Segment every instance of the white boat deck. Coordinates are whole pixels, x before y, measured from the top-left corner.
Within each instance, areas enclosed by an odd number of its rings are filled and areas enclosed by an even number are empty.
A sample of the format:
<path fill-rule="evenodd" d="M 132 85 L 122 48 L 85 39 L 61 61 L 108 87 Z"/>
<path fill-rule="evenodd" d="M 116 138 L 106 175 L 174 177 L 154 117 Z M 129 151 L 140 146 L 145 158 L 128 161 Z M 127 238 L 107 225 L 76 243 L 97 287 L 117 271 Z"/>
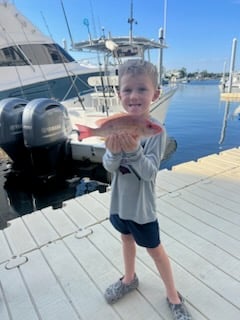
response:
<path fill-rule="evenodd" d="M 0 320 L 73 320 L 77 319 L 112 320 L 116 319 L 129 320 L 172 319 L 166 303 L 163 284 L 151 259 L 143 248 L 138 248 L 137 271 L 140 281 L 140 288 L 113 306 L 106 305 L 103 295 L 106 287 L 120 277 L 123 269 L 119 236 L 110 225 L 108 220 L 109 192 L 102 194 L 95 192 L 65 202 L 63 209 L 54 210 L 49 207 L 29 215 L 10 221 L 10 226 L 0 232 Z M 240 148 L 235 148 L 216 155 L 205 157 L 196 162 L 190 162 L 176 166 L 172 171 L 160 170 L 157 180 L 157 201 L 162 240 L 170 257 L 178 289 L 186 299 L 189 308 L 195 320 L 240 320 Z"/>

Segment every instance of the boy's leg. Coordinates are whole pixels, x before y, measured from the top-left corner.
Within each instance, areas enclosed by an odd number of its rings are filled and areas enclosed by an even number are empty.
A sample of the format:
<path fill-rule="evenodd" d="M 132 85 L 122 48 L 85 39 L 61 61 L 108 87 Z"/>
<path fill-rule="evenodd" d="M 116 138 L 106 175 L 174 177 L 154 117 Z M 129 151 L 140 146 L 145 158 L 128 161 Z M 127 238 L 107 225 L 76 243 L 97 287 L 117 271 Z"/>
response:
<path fill-rule="evenodd" d="M 136 248 L 136 244 L 134 239 L 131 234 L 121 234 L 122 241 L 122 245 L 124 262 L 125 272 L 122 282 L 126 284 L 130 283 L 134 278 L 135 274 L 135 266 Z"/>
<path fill-rule="evenodd" d="M 169 259 L 161 243 L 158 247 L 152 249 L 148 248 L 147 250 L 153 259 L 162 278 L 166 288 L 167 294 L 167 301 L 172 314 L 174 320 L 192 320 L 191 314 L 189 312 L 186 306 L 182 297 L 177 291 L 175 287 L 172 271 Z"/>
<path fill-rule="evenodd" d="M 116 302 L 128 293 L 136 289 L 137 289 L 139 282 L 137 277 L 135 273 L 135 266 L 136 246 L 135 241 L 131 235 L 126 235 L 122 234 L 122 239 L 123 253 L 124 261 L 125 275 L 116 282 L 110 285 L 106 290 L 104 295 L 106 300 L 110 305 Z"/>
<path fill-rule="evenodd" d="M 169 259 L 161 243 L 160 245 L 155 248 L 147 248 L 147 250 L 150 255 L 153 259 L 160 274 L 165 286 L 167 292 L 167 296 L 170 302 L 176 304 L 177 304 L 181 303 L 174 283 L 173 275 Z"/>

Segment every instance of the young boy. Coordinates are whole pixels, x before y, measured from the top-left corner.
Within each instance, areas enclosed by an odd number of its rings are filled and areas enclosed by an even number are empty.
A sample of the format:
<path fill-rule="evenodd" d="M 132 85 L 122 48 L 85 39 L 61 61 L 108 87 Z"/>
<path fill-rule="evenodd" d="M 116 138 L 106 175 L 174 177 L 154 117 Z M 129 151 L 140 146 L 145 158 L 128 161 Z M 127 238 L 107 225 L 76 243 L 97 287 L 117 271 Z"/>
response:
<path fill-rule="evenodd" d="M 113 134 L 107 137 L 106 142 L 106 151 L 103 157 L 103 164 L 106 170 L 112 173 L 112 185 L 110 211 L 110 220 L 112 224 L 121 234 L 125 271 L 124 276 L 115 283 L 108 287 L 105 293 L 105 298 L 110 305 L 115 302 L 129 292 L 138 287 L 138 280 L 135 269 L 136 244 L 145 247 L 154 261 L 166 288 L 167 301 L 175 320 L 188 320 L 192 319 L 185 305 L 182 297 L 176 290 L 169 259 L 160 240 L 158 220 L 157 219 L 155 199 L 155 179 L 160 166 L 161 155 L 162 151 L 161 149 L 163 134 L 158 134 L 149 138 L 139 139 L 141 138 L 123 132 Z M 158 98 L 160 93 L 158 86 L 158 74 L 155 66 L 148 62 L 137 60 L 129 60 L 119 67 L 119 97 L 124 108 L 127 113 L 135 115 L 141 115 L 157 123 L 157 120 L 150 117 L 150 104 Z"/>

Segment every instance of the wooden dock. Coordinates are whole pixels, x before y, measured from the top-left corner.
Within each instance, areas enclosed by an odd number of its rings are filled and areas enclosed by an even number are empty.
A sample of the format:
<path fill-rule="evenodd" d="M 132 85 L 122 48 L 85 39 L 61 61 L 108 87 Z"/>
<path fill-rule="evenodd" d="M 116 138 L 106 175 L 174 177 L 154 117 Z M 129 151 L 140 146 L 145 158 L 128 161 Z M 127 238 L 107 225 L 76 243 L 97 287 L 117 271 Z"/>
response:
<path fill-rule="evenodd" d="M 143 248 L 138 248 L 137 265 L 137 273 L 140 280 L 140 288 L 112 306 L 106 305 L 103 294 L 107 286 L 119 278 L 123 269 L 119 236 L 111 226 L 108 220 L 110 192 L 102 194 L 95 192 L 65 202 L 63 208 L 54 210 L 50 207 L 11 221 L 8 228 L 0 231 L 0 320 L 73 320 L 77 319 L 96 320 L 137 320 L 172 319 L 165 298 L 164 287 L 152 261 Z M 162 240 L 171 260 L 178 289 L 186 299 L 194 320 L 240 320 L 240 148 L 235 148 L 223 152 L 205 157 L 196 162 L 190 162 L 175 166 L 172 171 L 160 170 L 157 179 L 157 201 Z"/>
<path fill-rule="evenodd" d="M 220 100 L 224 101 L 233 102 L 239 102 L 240 100 L 240 93 L 238 92 L 223 92 L 225 93 L 221 93 L 220 96 Z"/>

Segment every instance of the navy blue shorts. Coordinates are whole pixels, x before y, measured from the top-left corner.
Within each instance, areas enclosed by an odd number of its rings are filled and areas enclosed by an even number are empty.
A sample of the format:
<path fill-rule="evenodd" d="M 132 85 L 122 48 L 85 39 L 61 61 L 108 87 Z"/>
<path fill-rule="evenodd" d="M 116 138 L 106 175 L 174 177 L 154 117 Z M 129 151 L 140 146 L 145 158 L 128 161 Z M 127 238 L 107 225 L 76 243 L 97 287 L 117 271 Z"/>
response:
<path fill-rule="evenodd" d="M 156 220 L 153 222 L 148 223 L 144 224 L 137 224 L 136 222 L 129 220 L 124 220 L 120 218 L 117 214 L 111 214 L 110 216 L 110 220 L 112 224 L 115 228 L 117 230 L 121 233 L 127 235 L 127 234 L 131 234 L 138 245 L 147 248 L 153 248 L 157 247 L 160 243 L 160 234 L 158 220 Z"/>

